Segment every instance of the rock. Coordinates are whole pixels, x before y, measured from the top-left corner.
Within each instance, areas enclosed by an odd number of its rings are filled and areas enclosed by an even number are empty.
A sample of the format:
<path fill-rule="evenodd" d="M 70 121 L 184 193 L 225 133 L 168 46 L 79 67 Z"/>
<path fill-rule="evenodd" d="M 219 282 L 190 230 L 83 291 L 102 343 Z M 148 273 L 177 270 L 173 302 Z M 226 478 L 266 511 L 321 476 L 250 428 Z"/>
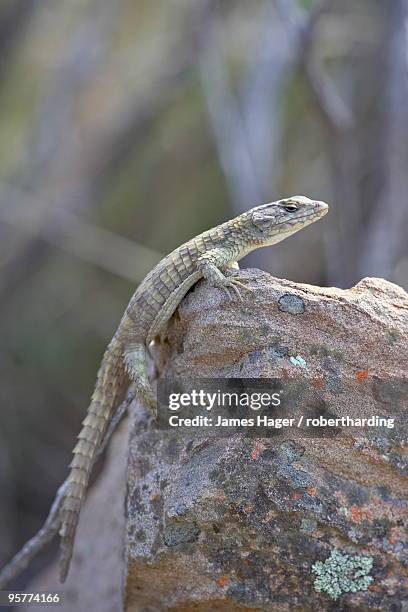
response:
<path fill-rule="evenodd" d="M 57 584 L 55 566 L 28 588 L 62 592 L 66 598 L 61 610 L 140 611 L 262 611 L 363 610 L 400 611 L 407 599 L 407 476 L 406 446 L 408 379 L 408 295 L 399 287 L 380 279 L 364 279 L 353 289 L 319 288 L 277 279 L 257 270 L 242 271 L 242 278 L 256 291 L 241 304 L 201 281 L 188 295 L 169 324 L 168 335 L 155 350 L 155 359 L 162 377 L 276 377 L 283 381 L 294 405 L 302 397 L 301 406 L 336 416 L 353 412 L 363 418 L 376 414 L 396 418 L 396 428 L 343 429 L 327 435 L 300 435 L 292 430 L 280 430 L 265 439 L 237 434 L 227 437 L 193 437 L 153 428 L 147 414 L 137 404 L 129 444 L 125 429 L 114 437 L 103 475 L 90 492 L 81 517 L 72 568 L 65 587 Z M 126 517 L 122 516 L 127 453 L 128 449 Z"/>
<path fill-rule="evenodd" d="M 152 427 L 147 416 L 140 411 L 131 435 L 127 494 L 125 607 L 126 611 L 270 610 L 399 610 L 407 594 L 406 573 L 407 465 L 405 457 L 408 344 L 408 295 L 397 286 L 380 279 L 364 279 L 353 289 L 319 288 L 276 279 L 258 270 L 242 271 L 242 278 L 256 292 L 243 303 L 227 299 L 223 292 L 200 282 L 187 296 L 169 326 L 167 338 L 154 351 L 163 377 L 275 377 L 293 384 L 303 398 L 333 416 L 347 415 L 396 417 L 395 428 L 343 429 L 330 436 L 297 436 L 291 430 L 266 438 L 245 437 L 239 433 L 229 437 L 192 438 Z M 329 595 L 337 594 L 348 568 L 358 567 L 361 558 L 365 569 L 360 578 L 348 575 L 345 590 L 366 589 L 355 592 L 343 592 L 336 601 Z M 335 558 L 344 559 L 343 575 L 332 576 Z M 312 567 L 319 568 L 318 582 Z"/>
<path fill-rule="evenodd" d="M 58 578 L 58 568 L 56 563 L 44 571 L 24 589 L 29 592 L 35 590 L 61 594 L 63 602 L 55 608 L 60 612 L 118 612 L 123 609 L 123 586 L 122 582 L 124 570 L 123 553 L 124 544 L 123 540 L 125 520 L 124 513 L 126 462 L 129 431 L 128 423 L 124 422 L 114 435 L 109 447 L 101 476 L 90 490 L 80 518 L 71 567 L 65 585 L 60 585 Z M 37 612 L 49 612 L 51 606 L 38 604 L 34 607 Z M 28 612 L 34 610 L 31 604 L 18 609 Z"/>

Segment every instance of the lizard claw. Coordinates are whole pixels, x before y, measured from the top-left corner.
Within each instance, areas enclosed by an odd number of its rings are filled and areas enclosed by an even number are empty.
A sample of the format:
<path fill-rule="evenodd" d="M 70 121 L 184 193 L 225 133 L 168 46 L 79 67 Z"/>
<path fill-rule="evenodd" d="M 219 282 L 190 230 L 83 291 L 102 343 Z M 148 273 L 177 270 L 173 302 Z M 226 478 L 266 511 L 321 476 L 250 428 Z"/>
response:
<path fill-rule="evenodd" d="M 251 293 L 254 293 L 252 289 L 240 281 L 233 277 L 227 277 L 221 287 L 223 289 L 224 289 L 229 297 L 230 298 L 232 297 L 230 291 L 231 288 L 235 293 L 235 294 L 241 302 L 243 302 L 243 298 L 241 294 L 240 289 L 241 288 Z"/>
<path fill-rule="evenodd" d="M 239 268 L 229 267 L 224 271 L 225 276 L 229 277 L 234 276 L 239 276 L 240 272 L 240 270 Z"/>

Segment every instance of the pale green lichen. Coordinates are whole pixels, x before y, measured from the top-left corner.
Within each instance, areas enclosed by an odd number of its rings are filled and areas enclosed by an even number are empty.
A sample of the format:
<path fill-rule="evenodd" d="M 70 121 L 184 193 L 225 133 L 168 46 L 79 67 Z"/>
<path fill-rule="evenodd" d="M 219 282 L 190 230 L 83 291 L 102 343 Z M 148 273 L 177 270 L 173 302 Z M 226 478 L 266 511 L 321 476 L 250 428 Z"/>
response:
<path fill-rule="evenodd" d="M 304 367 L 306 366 L 306 360 L 302 357 L 298 355 L 298 356 L 295 357 L 293 356 L 290 357 L 290 361 L 292 365 Z"/>
<path fill-rule="evenodd" d="M 314 587 L 317 592 L 326 592 L 332 599 L 337 600 L 342 593 L 364 591 L 373 582 L 373 578 L 369 574 L 373 565 L 373 558 L 365 555 L 358 555 L 352 556 L 342 553 L 337 549 L 333 549 L 329 558 L 323 562 L 319 561 L 315 562 L 312 567 L 312 572 L 317 575 L 314 583 Z"/>

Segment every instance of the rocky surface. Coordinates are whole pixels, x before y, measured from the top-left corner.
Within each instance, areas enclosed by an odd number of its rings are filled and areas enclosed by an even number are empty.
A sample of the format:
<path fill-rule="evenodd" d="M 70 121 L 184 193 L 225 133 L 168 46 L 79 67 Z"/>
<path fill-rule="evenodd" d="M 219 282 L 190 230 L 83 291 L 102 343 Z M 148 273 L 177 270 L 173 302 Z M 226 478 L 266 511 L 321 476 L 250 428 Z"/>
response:
<path fill-rule="evenodd" d="M 153 429 L 145 415 L 140 412 L 131 437 L 128 473 L 125 604 L 126 611 L 186 610 L 377 610 L 404 610 L 407 594 L 407 552 L 404 522 L 407 518 L 406 437 L 408 382 L 408 295 L 399 287 L 379 279 L 365 279 L 352 289 L 318 288 L 278 279 L 251 269 L 240 274 L 255 291 L 242 305 L 201 281 L 187 296 L 154 354 L 163 377 L 278 377 L 298 390 L 304 406 L 316 414 L 396 417 L 395 427 L 336 431 L 336 435 L 302 436 L 282 430 L 267 438 L 254 438 L 236 434 L 227 438 L 191 438 Z M 312 565 L 330 558 L 345 559 L 351 566 L 363 558 L 368 576 L 357 578 L 366 590 L 341 594 L 336 601 L 330 597 L 342 576 L 324 575 L 326 565 L 320 565 L 320 585 L 328 583 L 327 592 L 317 593 Z"/>
<path fill-rule="evenodd" d="M 323 435 L 299 435 L 293 430 L 278 430 L 269 438 L 254 438 L 237 434 L 227 437 L 191 437 L 153 428 L 146 413 L 137 405 L 129 445 L 125 428 L 114 438 L 102 476 L 91 491 L 81 517 L 72 568 L 65 588 L 59 587 L 54 567 L 29 587 L 63 592 L 66 600 L 61 610 L 141 611 L 230 611 L 251 610 L 274 611 L 350 610 L 407 611 L 407 471 L 406 444 L 408 380 L 408 296 L 401 288 L 379 279 L 365 279 L 350 290 L 299 285 L 255 270 L 241 272 L 243 278 L 255 291 L 242 305 L 202 281 L 189 293 L 169 325 L 168 335 L 155 349 L 155 360 L 163 377 L 279 377 L 292 406 L 298 403 L 313 414 L 370 416 L 374 414 L 396 417 L 395 429 L 341 430 Z M 123 518 L 126 452 L 128 458 L 126 514 Z"/>

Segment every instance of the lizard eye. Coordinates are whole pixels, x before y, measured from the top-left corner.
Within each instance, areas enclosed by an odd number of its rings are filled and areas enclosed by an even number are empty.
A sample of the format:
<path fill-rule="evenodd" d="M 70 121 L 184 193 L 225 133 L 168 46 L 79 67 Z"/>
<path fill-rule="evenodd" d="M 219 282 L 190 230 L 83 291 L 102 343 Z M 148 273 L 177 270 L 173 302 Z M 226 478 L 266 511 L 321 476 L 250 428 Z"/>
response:
<path fill-rule="evenodd" d="M 283 207 L 285 211 L 290 213 L 295 212 L 299 209 L 298 208 L 297 204 L 291 203 L 287 203 L 289 204 L 285 204 Z"/>

